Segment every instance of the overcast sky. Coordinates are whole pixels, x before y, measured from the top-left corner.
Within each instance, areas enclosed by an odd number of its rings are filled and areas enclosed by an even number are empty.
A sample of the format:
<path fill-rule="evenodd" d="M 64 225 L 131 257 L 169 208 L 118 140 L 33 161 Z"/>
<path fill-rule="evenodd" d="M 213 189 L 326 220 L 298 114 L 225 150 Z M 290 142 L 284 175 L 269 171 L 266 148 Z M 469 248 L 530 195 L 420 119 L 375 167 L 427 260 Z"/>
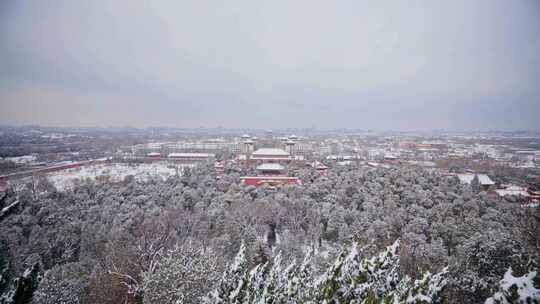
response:
<path fill-rule="evenodd" d="M 24 1 L 0 0 L 0 124 L 37 124 L 57 126 L 121 126 L 234 127 L 277 128 L 298 127 L 415 130 L 438 129 L 540 129 L 540 0 L 435 1 L 288 0 L 190 1 L 33 0 Z"/>

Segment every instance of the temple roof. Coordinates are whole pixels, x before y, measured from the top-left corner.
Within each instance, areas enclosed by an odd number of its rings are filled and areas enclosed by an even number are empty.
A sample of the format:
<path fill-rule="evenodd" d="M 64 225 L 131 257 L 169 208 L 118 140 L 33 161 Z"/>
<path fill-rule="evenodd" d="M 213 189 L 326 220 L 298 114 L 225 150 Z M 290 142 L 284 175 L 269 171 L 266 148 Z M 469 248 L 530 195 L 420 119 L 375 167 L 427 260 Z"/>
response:
<path fill-rule="evenodd" d="M 267 170 L 276 171 L 281 171 L 285 169 L 283 166 L 277 163 L 264 163 L 260 165 L 255 169 L 263 171 Z"/>
<path fill-rule="evenodd" d="M 278 156 L 287 156 L 291 155 L 287 152 L 281 149 L 277 148 L 260 148 L 253 152 L 252 155 L 255 156 L 263 155 L 265 156 L 269 155 Z"/>

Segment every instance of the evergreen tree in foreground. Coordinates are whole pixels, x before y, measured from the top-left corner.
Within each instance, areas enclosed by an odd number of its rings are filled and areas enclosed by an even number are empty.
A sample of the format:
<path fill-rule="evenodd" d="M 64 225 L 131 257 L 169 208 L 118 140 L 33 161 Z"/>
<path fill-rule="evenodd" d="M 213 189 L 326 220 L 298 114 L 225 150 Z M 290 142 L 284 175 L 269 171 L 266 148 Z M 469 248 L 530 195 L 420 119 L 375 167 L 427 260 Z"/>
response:
<path fill-rule="evenodd" d="M 250 277 L 248 271 L 248 263 L 246 257 L 246 248 L 244 243 L 242 243 L 232 265 L 225 271 L 217 289 L 213 291 L 205 301 L 208 303 L 213 303 L 217 304 L 226 303 L 228 304 L 243 303 L 248 289 L 248 284 Z"/>
<path fill-rule="evenodd" d="M 311 260 L 312 252 L 308 250 L 302 263 L 297 266 L 294 262 L 283 268 L 280 252 L 272 260 L 271 266 L 267 263 L 258 265 L 251 272 L 246 269 L 245 248 L 242 246 L 234 262 L 225 274 L 218 288 L 211 294 L 209 303 L 251 303 L 255 304 L 316 303 L 355 303 L 359 304 L 382 303 L 410 303 L 414 304 L 431 303 L 438 303 L 442 301 L 440 295 L 446 284 L 446 269 L 437 274 L 425 273 L 421 279 L 415 280 L 400 274 L 398 250 L 399 240 L 378 255 L 368 259 L 361 259 L 355 243 L 348 249 L 343 249 L 334 262 L 320 277 L 313 279 Z"/>

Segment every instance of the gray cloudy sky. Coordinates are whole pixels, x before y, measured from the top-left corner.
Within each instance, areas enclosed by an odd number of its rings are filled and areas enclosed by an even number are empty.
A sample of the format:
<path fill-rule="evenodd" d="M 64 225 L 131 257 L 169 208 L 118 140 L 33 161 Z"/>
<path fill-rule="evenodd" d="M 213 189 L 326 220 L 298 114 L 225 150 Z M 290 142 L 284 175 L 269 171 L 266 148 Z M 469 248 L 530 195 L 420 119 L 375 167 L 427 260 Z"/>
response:
<path fill-rule="evenodd" d="M 298 127 L 420 130 L 437 128 L 458 129 L 540 129 L 540 0 L 439 1 L 285 0 L 259 1 L 250 0 L 142 1 L 0 0 L 0 124 L 37 124 L 67 126 L 109 126 L 248 127 L 267 128 Z"/>

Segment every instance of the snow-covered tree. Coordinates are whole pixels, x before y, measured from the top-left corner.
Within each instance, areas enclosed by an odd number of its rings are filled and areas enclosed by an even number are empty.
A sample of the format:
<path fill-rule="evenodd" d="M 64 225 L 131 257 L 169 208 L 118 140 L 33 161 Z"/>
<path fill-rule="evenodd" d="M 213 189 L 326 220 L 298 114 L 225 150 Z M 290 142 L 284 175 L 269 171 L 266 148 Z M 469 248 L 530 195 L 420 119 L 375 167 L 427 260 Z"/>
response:
<path fill-rule="evenodd" d="M 484 304 L 536 304 L 540 303 L 540 286 L 536 285 L 534 280 L 537 274 L 535 270 L 518 277 L 514 276 L 512 272 L 512 268 L 509 268 L 504 275 L 504 278 L 500 281 L 497 292 L 491 297 L 486 300 Z"/>
<path fill-rule="evenodd" d="M 239 250 L 233 262 L 223 274 L 216 290 L 214 290 L 206 300 L 206 303 L 213 303 L 218 304 L 225 303 L 230 304 L 237 303 L 241 303 L 245 296 L 246 289 L 249 280 L 249 276 L 245 244 L 242 242 Z"/>
<path fill-rule="evenodd" d="M 320 278 L 318 278 L 314 285 L 315 287 L 315 301 L 319 303 L 330 303 L 335 299 L 336 295 L 340 288 L 341 282 L 340 283 L 341 273 L 342 269 L 345 258 L 347 254 L 343 249 L 334 262 Z"/>
<path fill-rule="evenodd" d="M 210 287 L 214 285 L 219 279 L 220 274 L 220 269 L 217 255 L 209 248 L 204 248 L 190 242 L 183 245 L 178 245 L 162 254 L 157 260 L 155 270 L 143 273 L 143 280 L 142 287 L 144 290 L 144 303 L 168 303 L 172 304 L 177 303 L 200 303 L 203 296 L 207 294 Z"/>
<path fill-rule="evenodd" d="M 395 301 L 406 301 L 409 296 L 417 300 L 430 295 L 426 286 L 436 286 L 436 275 L 427 275 L 426 270 L 436 271 L 449 264 L 442 301 L 451 304 L 478 304 L 495 293 L 500 280 L 510 265 L 518 274 L 540 262 L 538 235 L 539 220 L 537 209 L 525 218 L 519 204 L 472 191 L 471 187 L 437 173 L 414 168 L 366 168 L 356 166 L 329 168 L 326 177 L 310 174 L 308 169 L 299 169 L 298 173 L 304 180 L 304 185 L 273 189 L 241 186 L 238 176 L 251 169 L 231 162 L 219 183 L 214 178 L 214 167 L 202 164 L 190 169 L 188 174 L 163 181 L 153 179 L 143 182 L 135 178 L 122 183 L 107 181 L 82 181 L 68 191 L 53 191 L 34 196 L 25 192 L 9 193 L 0 199 L 0 210 L 19 200 L 0 220 L 0 273 L 0 297 L 13 294 L 14 281 L 25 272 L 27 256 L 39 256 L 43 266 L 36 275 L 44 277 L 43 284 L 34 295 L 73 290 L 76 295 L 78 288 L 64 284 L 69 275 L 51 275 L 62 265 L 70 265 L 87 261 L 91 266 L 80 270 L 81 278 L 88 278 L 87 290 L 79 296 L 81 301 L 108 304 L 142 302 L 146 292 L 145 277 L 153 277 L 150 294 L 160 295 L 159 283 L 173 294 L 182 289 L 174 287 L 172 278 L 184 270 L 176 263 L 183 258 L 165 258 L 176 244 L 184 244 L 188 239 L 197 240 L 197 246 L 211 250 L 219 257 L 216 270 L 225 268 L 237 253 L 241 242 L 245 242 L 245 264 L 236 279 L 229 271 L 222 286 L 229 293 L 220 303 L 232 303 L 230 296 L 235 291 L 234 301 L 248 303 L 261 298 L 276 259 L 271 252 L 280 252 L 282 258 L 274 299 L 288 298 L 290 303 L 307 303 L 326 290 L 333 299 L 382 301 L 390 296 Z M 322 283 L 321 274 L 330 273 L 336 262 L 341 267 L 334 278 L 336 288 L 319 289 L 314 282 Z M 387 255 L 379 260 L 379 252 L 393 240 L 400 238 L 399 255 Z M 302 250 L 309 245 L 316 253 L 302 257 Z M 201 291 L 219 287 L 208 280 Z M 341 247 L 345 245 L 341 261 L 335 261 Z M 248 272 L 248 265 L 262 264 Z M 193 297 L 184 301 L 197 301 L 198 294 Z"/>
<path fill-rule="evenodd" d="M 20 276 L 15 278 L 12 283 L 0 298 L 0 304 L 19 304 L 31 303 L 33 295 L 38 286 L 40 277 L 40 264 L 36 262 L 25 268 L 24 273 Z"/>
<path fill-rule="evenodd" d="M 255 267 L 249 272 L 249 276 L 242 301 L 242 303 L 259 303 L 263 296 L 264 291 L 265 287 L 265 279 L 267 275 L 268 269 L 268 262 L 263 264 L 259 264 Z"/>
<path fill-rule="evenodd" d="M 244 276 L 236 276 L 237 282 L 228 282 L 228 286 L 236 286 L 234 295 L 239 293 L 238 290 L 243 290 L 243 303 L 364 303 L 408 303 L 417 304 L 442 302 L 442 292 L 446 285 L 447 269 L 436 274 L 426 273 L 418 280 L 413 280 L 407 276 L 401 275 L 399 271 L 399 257 L 398 253 L 399 240 L 384 251 L 371 258 L 361 258 L 355 243 L 348 249 L 343 249 L 321 277 L 314 279 L 313 274 L 310 270 L 311 256 L 309 251 L 299 267 L 292 263 L 283 269 L 280 254 L 276 255 L 272 262 L 272 267 L 267 271 L 267 264 L 257 266 L 249 273 L 246 285 Z M 214 299 L 233 299 L 233 297 L 218 297 L 214 295 Z M 222 301 L 217 303 L 234 303 Z"/>
<path fill-rule="evenodd" d="M 282 272 L 282 268 L 281 261 L 282 257 L 280 252 L 278 252 L 274 259 L 265 281 L 264 287 L 260 301 L 260 303 L 280 303 L 280 299 L 282 298 L 282 293 L 284 293 L 283 286 L 284 280 L 286 280 L 286 276 Z"/>
<path fill-rule="evenodd" d="M 470 183 L 472 190 L 477 192 L 480 191 L 481 187 L 478 175 L 476 173 Z"/>
<path fill-rule="evenodd" d="M 407 294 L 407 298 L 406 302 L 413 304 L 434 303 L 432 304 L 441 303 L 444 301 L 442 290 L 446 287 L 448 271 L 445 267 L 441 272 L 434 274 L 430 272 L 426 272 L 420 279 L 414 281 L 413 285 L 409 289 Z"/>
<path fill-rule="evenodd" d="M 69 304 L 77 304 L 82 303 L 83 294 L 87 284 L 88 284 L 88 279 L 86 269 L 81 265 L 77 263 L 70 263 L 62 265 L 58 265 L 47 271 L 39 284 L 32 301 L 33 304 L 54 304 L 58 303 Z"/>
<path fill-rule="evenodd" d="M 288 298 L 295 300 L 299 303 L 304 303 L 313 297 L 314 267 L 312 259 L 313 255 L 313 250 L 312 246 L 309 246 L 300 265 L 290 270 L 290 272 L 288 272 L 293 274 L 287 281 L 287 285 L 286 294 Z"/>

